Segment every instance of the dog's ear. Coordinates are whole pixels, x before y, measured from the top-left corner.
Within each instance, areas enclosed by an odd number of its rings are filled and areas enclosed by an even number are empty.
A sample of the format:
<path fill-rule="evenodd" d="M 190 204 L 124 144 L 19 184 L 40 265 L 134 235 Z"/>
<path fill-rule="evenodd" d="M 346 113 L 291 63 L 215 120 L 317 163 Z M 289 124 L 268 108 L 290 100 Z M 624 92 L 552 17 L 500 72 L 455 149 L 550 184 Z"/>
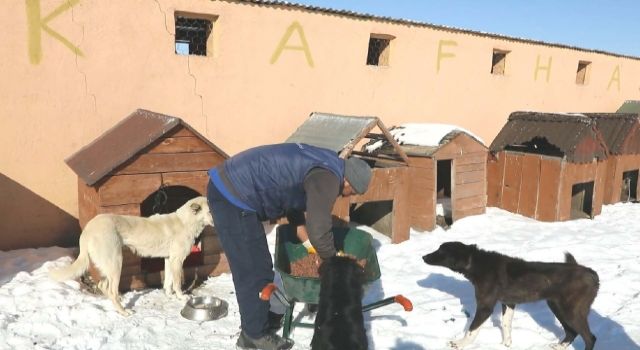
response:
<path fill-rule="evenodd" d="M 199 213 L 202 209 L 201 205 L 197 203 L 192 203 L 190 206 L 190 208 L 193 212 L 195 214 Z"/>

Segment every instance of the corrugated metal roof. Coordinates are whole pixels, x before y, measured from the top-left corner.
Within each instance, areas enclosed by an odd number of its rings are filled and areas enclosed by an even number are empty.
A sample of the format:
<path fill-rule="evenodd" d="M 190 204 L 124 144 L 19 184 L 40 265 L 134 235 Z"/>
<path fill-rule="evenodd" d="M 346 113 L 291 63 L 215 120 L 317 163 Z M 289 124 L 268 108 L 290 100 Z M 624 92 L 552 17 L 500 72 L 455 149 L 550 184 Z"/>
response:
<path fill-rule="evenodd" d="M 222 1 L 254 4 L 258 5 L 275 6 L 279 6 L 336 15 L 361 19 L 368 19 L 404 25 L 410 25 L 430 28 L 436 30 L 470 35 L 487 37 L 496 39 L 561 48 L 593 53 L 602 54 L 612 56 L 640 60 L 640 57 L 616 53 L 600 50 L 583 48 L 564 44 L 547 42 L 492 33 L 465 29 L 442 25 L 438 25 L 421 21 L 406 19 L 402 19 L 357 12 L 302 4 L 294 2 L 271 0 L 224 0 Z"/>
<path fill-rule="evenodd" d="M 542 138 L 560 150 L 569 162 L 579 163 L 590 162 L 594 159 L 606 159 L 608 151 L 605 142 L 596 127 L 595 120 L 582 114 L 560 114 L 529 112 L 514 112 L 509 116 L 508 121 L 495 138 L 490 147 L 491 152 L 495 153 L 503 150 L 509 146 L 519 146 L 538 138 Z"/>
<path fill-rule="evenodd" d="M 86 183 L 91 186 L 145 148 L 169 132 L 180 126 L 187 128 L 224 157 L 228 157 L 228 155 L 201 135 L 179 118 L 161 114 L 141 109 L 138 109 L 113 127 L 69 157 L 65 161 L 70 168 Z"/>
<path fill-rule="evenodd" d="M 610 153 L 618 155 L 623 154 L 640 154 L 640 135 L 639 124 L 640 120 L 638 114 L 625 113 L 584 113 L 588 116 L 596 121 L 596 126 L 605 142 Z"/>
<path fill-rule="evenodd" d="M 623 103 L 623 105 L 615 112 L 618 113 L 631 113 L 640 114 L 640 101 L 636 100 L 628 100 Z"/>
<path fill-rule="evenodd" d="M 313 112 L 310 116 L 285 142 L 288 143 L 304 143 L 333 150 L 339 153 L 354 140 L 361 138 L 363 130 L 369 128 L 377 122 L 377 117 L 344 116 L 333 114 Z"/>

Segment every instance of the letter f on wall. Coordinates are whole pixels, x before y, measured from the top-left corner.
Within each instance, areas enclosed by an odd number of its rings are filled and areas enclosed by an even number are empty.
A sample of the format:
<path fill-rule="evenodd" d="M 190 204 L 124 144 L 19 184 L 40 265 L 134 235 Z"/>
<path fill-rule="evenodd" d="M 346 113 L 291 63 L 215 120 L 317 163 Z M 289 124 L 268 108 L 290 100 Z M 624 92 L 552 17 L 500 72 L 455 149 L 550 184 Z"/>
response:
<path fill-rule="evenodd" d="M 39 64 L 42 59 L 41 31 L 46 32 L 55 39 L 59 41 L 77 55 L 83 56 L 82 51 L 67 39 L 49 27 L 47 23 L 67 10 L 79 3 L 80 0 L 68 0 L 58 7 L 45 17 L 41 17 L 40 4 L 40 0 L 25 0 L 26 4 L 26 10 L 28 26 L 28 37 L 29 43 L 28 47 L 30 63 L 35 64 Z"/>

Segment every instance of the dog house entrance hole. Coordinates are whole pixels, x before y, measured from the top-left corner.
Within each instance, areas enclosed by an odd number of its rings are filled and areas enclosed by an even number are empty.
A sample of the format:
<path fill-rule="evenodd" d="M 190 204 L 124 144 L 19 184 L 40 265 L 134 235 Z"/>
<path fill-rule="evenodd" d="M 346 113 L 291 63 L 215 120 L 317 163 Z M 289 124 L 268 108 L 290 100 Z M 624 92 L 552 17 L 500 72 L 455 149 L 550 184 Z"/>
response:
<path fill-rule="evenodd" d="M 181 186 L 170 186 L 163 187 L 151 194 L 141 203 L 140 211 L 142 217 L 148 217 L 157 214 L 165 214 L 174 212 L 189 200 L 201 195 L 197 192 L 187 187 Z M 192 253 L 185 259 L 183 267 L 201 266 L 204 262 L 201 242 L 198 239 L 192 248 Z M 164 258 L 141 258 L 141 270 L 145 273 L 152 273 L 164 270 Z"/>
<path fill-rule="evenodd" d="M 350 220 L 360 224 L 369 226 L 387 236 L 392 237 L 393 219 L 393 200 L 386 200 L 384 201 L 375 201 L 353 204 L 350 209 Z"/>
<path fill-rule="evenodd" d="M 439 226 L 446 227 L 452 224 L 451 191 L 452 193 L 452 162 L 451 158 L 446 160 L 438 160 L 436 167 L 437 174 L 436 187 L 437 191 L 436 196 L 436 222 Z"/>
<path fill-rule="evenodd" d="M 635 170 L 623 172 L 622 179 L 621 194 L 620 199 L 622 202 L 635 201 L 637 200 L 637 192 L 638 182 L 639 170 Z"/>
<path fill-rule="evenodd" d="M 588 218 L 593 218 L 593 213 L 592 202 L 593 194 L 594 182 L 587 182 L 585 183 L 574 184 L 572 187 L 571 214 L 571 219 Z"/>

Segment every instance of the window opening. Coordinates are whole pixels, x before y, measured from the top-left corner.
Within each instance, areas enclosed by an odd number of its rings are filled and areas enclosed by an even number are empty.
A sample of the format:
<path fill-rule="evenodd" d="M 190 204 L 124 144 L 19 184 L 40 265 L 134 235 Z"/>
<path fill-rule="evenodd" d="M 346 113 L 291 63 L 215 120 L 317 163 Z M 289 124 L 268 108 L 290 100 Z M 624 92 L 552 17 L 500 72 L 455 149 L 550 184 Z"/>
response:
<path fill-rule="evenodd" d="M 185 16 L 176 15 L 175 20 L 175 53 L 179 55 L 194 55 L 207 56 L 207 43 L 213 27 L 213 23 L 210 19 L 189 17 Z"/>

